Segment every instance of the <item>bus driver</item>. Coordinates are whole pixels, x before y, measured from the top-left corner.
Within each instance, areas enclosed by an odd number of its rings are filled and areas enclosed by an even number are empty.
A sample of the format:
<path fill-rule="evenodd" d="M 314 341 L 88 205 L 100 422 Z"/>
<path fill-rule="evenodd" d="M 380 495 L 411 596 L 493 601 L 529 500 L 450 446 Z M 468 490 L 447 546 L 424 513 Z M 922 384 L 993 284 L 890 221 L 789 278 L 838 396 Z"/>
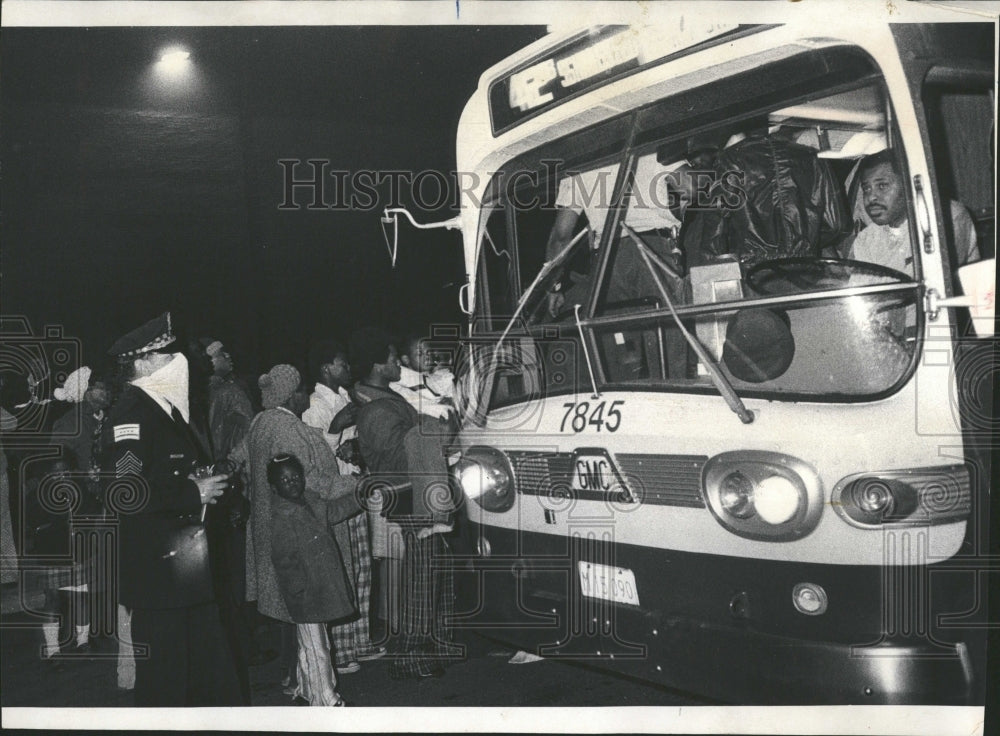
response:
<path fill-rule="evenodd" d="M 895 156 L 887 148 L 863 159 L 858 169 L 865 212 L 872 222 L 859 233 L 851 246 L 849 259 L 879 264 L 909 275 L 914 276 L 913 260 L 907 214 L 907 206 L 904 185 Z M 953 200 L 949 204 L 955 251 L 956 267 L 980 260 L 975 228 L 971 217 L 963 205 Z"/>

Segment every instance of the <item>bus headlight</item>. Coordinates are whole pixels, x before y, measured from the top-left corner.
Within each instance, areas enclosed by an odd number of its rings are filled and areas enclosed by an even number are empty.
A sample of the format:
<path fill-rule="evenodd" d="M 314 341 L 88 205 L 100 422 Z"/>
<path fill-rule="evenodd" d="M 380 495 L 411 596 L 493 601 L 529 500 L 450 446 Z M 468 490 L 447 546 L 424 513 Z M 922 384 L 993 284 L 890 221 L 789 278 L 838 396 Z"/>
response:
<path fill-rule="evenodd" d="M 726 476 L 721 485 L 720 492 L 720 499 L 722 506 L 728 514 L 740 519 L 747 518 L 754 513 L 754 487 L 752 482 L 743 474 L 737 471 Z"/>
<path fill-rule="evenodd" d="M 758 515 L 765 521 L 774 525 L 782 524 L 793 518 L 798 509 L 801 499 L 798 487 L 786 477 L 775 475 L 764 479 L 758 485 L 755 495 L 755 505 Z"/>
<path fill-rule="evenodd" d="M 949 523 L 965 519 L 971 511 L 971 494 L 969 472 L 963 464 L 937 467 L 882 471 L 851 475 L 840 480 L 833 489 L 831 502 L 839 515 L 852 525 L 870 528 L 887 525 L 908 526 Z"/>
<path fill-rule="evenodd" d="M 759 451 L 741 451 L 719 454 L 707 462 L 703 471 L 703 488 L 708 506 L 721 524 L 735 533 L 749 538 L 782 541 L 797 539 L 809 533 L 818 523 L 823 504 L 821 485 L 818 476 L 812 468 L 799 459 L 778 453 Z"/>
<path fill-rule="evenodd" d="M 466 497 L 477 502 L 485 510 L 495 512 L 507 511 L 513 506 L 515 498 L 513 475 L 510 464 L 504 454 L 493 448 L 481 446 L 474 446 L 465 451 L 462 458 L 455 467 L 456 478 Z"/>

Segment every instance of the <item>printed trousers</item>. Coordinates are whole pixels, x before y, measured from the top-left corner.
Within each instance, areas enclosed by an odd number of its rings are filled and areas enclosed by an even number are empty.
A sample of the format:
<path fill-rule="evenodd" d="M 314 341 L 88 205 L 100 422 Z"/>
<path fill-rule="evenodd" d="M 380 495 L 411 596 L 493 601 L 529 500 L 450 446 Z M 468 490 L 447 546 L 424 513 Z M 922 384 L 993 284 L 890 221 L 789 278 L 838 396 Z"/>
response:
<path fill-rule="evenodd" d="M 350 554 L 354 563 L 346 565 L 355 591 L 359 616 L 355 620 L 330 627 L 330 639 L 336 666 L 343 666 L 375 651 L 370 636 L 370 603 L 372 583 L 372 561 L 369 536 L 367 514 L 363 513 L 350 518 L 346 522 L 350 538 Z"/>
<path fill-rule="evenodd" d="M 446 544 L 439 533 L 418 541 L 415 529 L 404 529 L 405 546 L 402 567 L 402 580 L 389 588 L 401 591 L 400 644 L 390 667 L 390 676 L 397 678 L 411 677 L 428 674 L 434 669 L 445 666 L 460 657 L 460 648 L 453 643 L 451 619 L 454 611 L 454 582 Z"/>

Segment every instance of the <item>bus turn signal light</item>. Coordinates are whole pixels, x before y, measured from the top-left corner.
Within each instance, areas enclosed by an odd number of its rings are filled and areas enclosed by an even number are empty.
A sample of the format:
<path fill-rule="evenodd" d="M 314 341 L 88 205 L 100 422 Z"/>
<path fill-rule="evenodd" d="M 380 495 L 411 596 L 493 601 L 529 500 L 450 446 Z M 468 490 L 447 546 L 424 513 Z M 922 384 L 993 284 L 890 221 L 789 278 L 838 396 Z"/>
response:
<path fill-rule="evenodd" d="M 965 519 L 971 511 L 971 495 L 969 472 L 963 464 L 936 467 L 883 471 L 851 475 L 842 479 L 833 489 L 831 503 L 838 513 L 850 524 L 868 528 L 887 526 L 911 526 L 950 523 Z"/>

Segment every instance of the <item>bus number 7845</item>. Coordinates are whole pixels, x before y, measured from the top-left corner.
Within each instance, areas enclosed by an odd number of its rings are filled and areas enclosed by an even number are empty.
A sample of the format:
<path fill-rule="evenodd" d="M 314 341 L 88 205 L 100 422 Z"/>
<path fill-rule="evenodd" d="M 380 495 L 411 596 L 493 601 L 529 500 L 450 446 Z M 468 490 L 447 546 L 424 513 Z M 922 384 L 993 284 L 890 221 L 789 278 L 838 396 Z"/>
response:
<path fill-rule="evenodd" d="M 607 407 L 607 402 L 602 401 L 593 405 L 593 410 L 589 401 L 575 402 L 568 402 L 563 404 L 566 411 L 560 426 L 560 432 L 567 432 L 567 422 L 574 433 L 580 433 L 589 426 L 594 426 L 599 433 L 603 428 L 612 433 L 619 429 L 621 422 L 621 414 L 617 407 L 625 404 L 624 400 L 614 400 Z"/>

